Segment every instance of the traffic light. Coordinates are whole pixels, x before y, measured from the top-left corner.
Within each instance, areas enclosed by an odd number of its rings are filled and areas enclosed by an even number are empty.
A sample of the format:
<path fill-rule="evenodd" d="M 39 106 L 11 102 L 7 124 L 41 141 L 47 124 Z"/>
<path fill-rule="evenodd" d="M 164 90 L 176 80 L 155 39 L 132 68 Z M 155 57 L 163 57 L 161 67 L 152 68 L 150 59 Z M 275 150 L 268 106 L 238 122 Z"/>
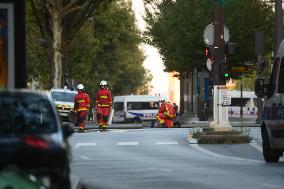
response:
<path fill-rule="evenodd" d="M 231 75 L 230 74 L 229 69 L 228 62 L 224 61 L 222 62 L 221 63 L 219 68 L 220 68 L 219 72 L 220 70 L 220 80 L 223 81 L 229 80 Z"/>
<path fill-rule="evenodd" d="M 206 57 L 208 59 L 212 59 L 214 55 L 214 51 L 213 53 L 214 49 L 214 47 L 212 46 L 208 46 L 210 45 L 204 47 L 205 58 Z"/>

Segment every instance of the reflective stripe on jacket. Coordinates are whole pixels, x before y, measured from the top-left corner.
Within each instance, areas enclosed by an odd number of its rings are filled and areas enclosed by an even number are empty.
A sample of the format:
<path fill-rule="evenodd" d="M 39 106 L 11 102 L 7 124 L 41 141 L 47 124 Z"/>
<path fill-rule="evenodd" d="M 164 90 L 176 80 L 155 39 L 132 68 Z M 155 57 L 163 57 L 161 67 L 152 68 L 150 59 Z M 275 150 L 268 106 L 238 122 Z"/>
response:
<path fill-rule="evenodd" d="M 112 106 L 112 95 L 110 90 L 108 89 L 103 88 L 99 89 L 99 90 L 96 95 L 96 106 L 101 107 L 108 107 Z"/>

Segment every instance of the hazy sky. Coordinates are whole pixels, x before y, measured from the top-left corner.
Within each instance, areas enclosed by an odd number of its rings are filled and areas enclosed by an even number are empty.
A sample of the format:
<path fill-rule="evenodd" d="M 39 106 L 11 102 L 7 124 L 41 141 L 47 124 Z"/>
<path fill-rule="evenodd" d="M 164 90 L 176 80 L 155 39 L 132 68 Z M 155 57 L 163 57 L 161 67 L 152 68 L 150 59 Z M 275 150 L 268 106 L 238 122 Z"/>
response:
<path fill-rule="evenodd" d="M 160 94 L 163 96 L 168 96 L 168 87 L 169 89 L 168 82 L 168 74 L 163 71 L 164 67 L 162 61 L 158 52 L 157 49 L 151 46 L 142 43 L 141 48 L 144 50 L 146 58 L 144 62 L 144 67 L 149 70 L 153 76 L 152 84 L 154 88 L 153 87 L 152 95 L 156 94 Z M 143 0 L 132 0 L 133 5 L 133 9 L 135 13 L 138 27 L 142 32 L 145 28 L 145 24 L 146 25 L 143 19 L 144 9 Z"/>

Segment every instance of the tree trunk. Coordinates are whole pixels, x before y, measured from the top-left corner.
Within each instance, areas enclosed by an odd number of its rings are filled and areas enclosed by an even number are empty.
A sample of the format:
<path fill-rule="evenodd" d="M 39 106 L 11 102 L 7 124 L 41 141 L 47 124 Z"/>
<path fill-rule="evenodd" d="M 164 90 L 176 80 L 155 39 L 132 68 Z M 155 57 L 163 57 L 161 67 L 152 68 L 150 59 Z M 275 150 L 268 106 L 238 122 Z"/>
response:
<path fill-rule="evenodd" d="M 54 68 L 53 83 L 53 87 L 58 88 L 62 88 L 63 82 L 63 75 L 62 71 L 63 65 L 62 43 L 62 38 L 63 28 L 61 23 L 62 21 L 61 13 L 57 10 L 54 10 L 52 16 L 52 24 L 53 30 L 52 28 L 53 36 L 53 58 Z"/>
<path fill-rule="evenodd" d="M 184 73 L 180 73 L 180 114 L 183 114 L 184 112 L 184 75 L 185 75 Z"/>

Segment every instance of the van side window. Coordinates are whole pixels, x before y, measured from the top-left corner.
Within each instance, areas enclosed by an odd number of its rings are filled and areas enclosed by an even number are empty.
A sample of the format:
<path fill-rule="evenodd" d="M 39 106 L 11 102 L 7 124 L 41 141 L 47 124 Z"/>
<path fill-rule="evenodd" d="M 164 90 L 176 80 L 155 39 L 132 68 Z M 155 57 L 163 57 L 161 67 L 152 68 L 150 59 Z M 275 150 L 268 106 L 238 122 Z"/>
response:
<path fill-rule="evenodd" d="M 281 61 L 280 68 L 279 76 L 278 85 L 278 92 L 280 93 L 284 93 L 284 56 Z"/>
<path fill-rule="evenodd" d="M 127 102 L 127 109 L 130 110 L 144 110 L 155 109 L 159 109 L 159 102 Z"/>
<path fill-rule="evenodd" d="M 272 73 L 270 79 L 269 93 L 271 93 L 267 96 L 271 96 L 274 92 L 276 88 L 276 82 L 278 75 L 278 71 L 280 60 L 280 58 L 277 58 L 274 63 Z"/>
<path fill-rule="evenodd" d="M 123 102 L 115 102 L 114 105 L 114 111 L 123 111 Z"/>
<path fill-rule="evenodd" d="M 245 107 L 249 107 L 250 102 L 250 98 L 241 98 L 243 99 L 239 98 L 231 98 L 231 105 L 229 106 L 234 106 L 241 107 L 241 106 Z"/>

